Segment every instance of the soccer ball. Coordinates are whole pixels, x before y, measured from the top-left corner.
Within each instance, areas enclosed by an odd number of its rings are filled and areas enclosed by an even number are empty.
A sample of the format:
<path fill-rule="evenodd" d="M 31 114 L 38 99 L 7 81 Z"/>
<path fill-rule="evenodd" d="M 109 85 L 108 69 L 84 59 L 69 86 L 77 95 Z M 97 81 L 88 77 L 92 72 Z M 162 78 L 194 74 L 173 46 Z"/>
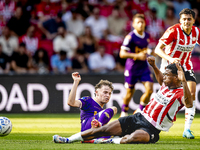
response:
<path fill-rule="evenodd" d="M 11 132 L 12 128 L 12 124 L 10 120 L 8 118 L 4 117 L 0 117 L 0 136 L 5 136 L 9 134 Z"/>

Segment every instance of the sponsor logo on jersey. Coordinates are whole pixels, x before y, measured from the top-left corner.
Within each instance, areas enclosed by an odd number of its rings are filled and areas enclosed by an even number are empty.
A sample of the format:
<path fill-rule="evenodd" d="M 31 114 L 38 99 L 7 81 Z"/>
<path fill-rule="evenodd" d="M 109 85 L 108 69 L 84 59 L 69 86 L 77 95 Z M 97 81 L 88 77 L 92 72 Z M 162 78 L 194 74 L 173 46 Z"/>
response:
<path fill-rule="evenodd" d="M 181 51 L 188 52 L 192 51 L 194 48 L 194 46 L 189 46 L 185 47 L 178 45 L 177 50 Z"/>
<path fill-rule="evenodd" d="M 160 104 L 164 105 L 169 104 L 167 103 L 171 100 L 164 96 L 163 95 L 160 91 L 158 91 L 155 96 L 156 102 L 157 100 Z"/>

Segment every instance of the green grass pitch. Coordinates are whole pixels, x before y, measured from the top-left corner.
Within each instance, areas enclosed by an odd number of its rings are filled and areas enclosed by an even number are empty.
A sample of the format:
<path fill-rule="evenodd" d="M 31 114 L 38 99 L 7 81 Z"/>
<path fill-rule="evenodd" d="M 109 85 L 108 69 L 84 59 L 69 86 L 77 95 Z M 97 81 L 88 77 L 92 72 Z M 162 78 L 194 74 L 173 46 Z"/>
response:
<path fill-rule="evenodd" d="M 67 137 L 71 135 L 80 131 L 80 125 L 79 114 L 69 114 L 64 114 L 0 114 L 0 116 L 6 116 L 12 121 L 13 127 L 12 131 L 9 135 L 4 137 L 0 137 L 0 150 L 62 150 L 66 149 L 71 150 L 127 150 L 135 149 L 140 150 L 168 150 L 172 149 L 183 150 L 196 150 L 200 149 L 200 114 L 196 114 L 195 118 L 193 122 L 191 130 L 194 131 L 195 139 L 188 139 L 182 138 L 182 134 L 184 127 L 184 114 L 177 114 L 177 120 L 172 127 L 169 132 L 161 132 L 160 136 L 160 140 L 155 144 L 123 144 L 119 145 L 113 144 L 82 144 L 78 142 L 70 144 L 57 144 L 53 143 L 52 138 L 53 135 L 56 134 Z M 120 115 L 116 115 L 111 121 L 117 119 Z"/>

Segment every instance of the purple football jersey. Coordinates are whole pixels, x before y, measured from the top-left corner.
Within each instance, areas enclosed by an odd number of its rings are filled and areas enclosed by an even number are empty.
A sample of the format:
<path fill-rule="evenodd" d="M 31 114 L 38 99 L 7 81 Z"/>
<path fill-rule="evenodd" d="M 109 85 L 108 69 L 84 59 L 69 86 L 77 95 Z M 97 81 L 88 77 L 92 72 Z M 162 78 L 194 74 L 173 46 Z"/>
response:
<path fill-rule="evenodd" d="M 143 51 L 147 51 L 147 47 L 149 43 L 149 39 L 150 37 L 148 33 L 144 32 L 144 34 L 142 36 L 137 33 L 134 30 L 131 32 L 126 36 L 122 45 L 122 49 L 123 48 L 129 52 L 132 53 L 138 53 Z M 128 74 L 127 76 L 132 76 L 132 75 L 136 76 L 137 75 L 141 75 L 145 72 L 146 74 L 146 72 L 150 73 L 150 71 L 146 59 L 145 61 L 135 60 L 131 59 L 133 58 L 127 58 L 125 66 L 125 75 Z"/>
<path fill-rule="evenodd" d="M 86 119 L 92 117 L 98 113 L 99 112 L 103 110 L 104 110 L 97 102 L 90 97 L 88 96 L 84 97 L 81 97 L 83 98 L 79 99 L 82 103 L 82 107 L 80 108 L 81 110 L 80 116 L 81 118 L 81 122 Z"/>

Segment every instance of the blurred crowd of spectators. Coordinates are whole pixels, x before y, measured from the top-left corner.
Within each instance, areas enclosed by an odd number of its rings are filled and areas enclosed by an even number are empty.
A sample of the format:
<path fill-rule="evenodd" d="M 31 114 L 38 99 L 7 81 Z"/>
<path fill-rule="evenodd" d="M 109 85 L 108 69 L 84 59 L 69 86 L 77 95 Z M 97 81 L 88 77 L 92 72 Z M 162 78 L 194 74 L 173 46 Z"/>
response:
<path fill-rule="evenodd" d="M 64 73 L 69 73 L 73 71 L 78 71 L 82 73 L 88 73 L 92 72 L 99 73 L 106 73 L 110 71 L 123 72 L 124 68 L 125 60 L 119 58 L 119 53 L 120 47 L 126 34 L 133 30 L 131 25 L 133 15 L 137 13 L 141 13 L 145 14 L 146 20 L 146 30 L 151 36 L 149 48 L 154 49 L 160 37 L 169 26 L 178 23 L 179 19 L 179 12 L 184 8 L 192 8 L 196 13 L 196 20 L 195 25 L 200 27 L 200 17 L 198 11 L 200 8 L 200 0 L 113 0 L 0 0 L 0 74 L 14 73 L 23 74 L 29 73 L 33 74 L 35 73 L 42 74 L 53 73 L 57 74 Z M 200 52 L 199 46 L 196 46 L 193 54 L 199 56 Z M 159 64 L 159 58 L 156 64 Z"/>

